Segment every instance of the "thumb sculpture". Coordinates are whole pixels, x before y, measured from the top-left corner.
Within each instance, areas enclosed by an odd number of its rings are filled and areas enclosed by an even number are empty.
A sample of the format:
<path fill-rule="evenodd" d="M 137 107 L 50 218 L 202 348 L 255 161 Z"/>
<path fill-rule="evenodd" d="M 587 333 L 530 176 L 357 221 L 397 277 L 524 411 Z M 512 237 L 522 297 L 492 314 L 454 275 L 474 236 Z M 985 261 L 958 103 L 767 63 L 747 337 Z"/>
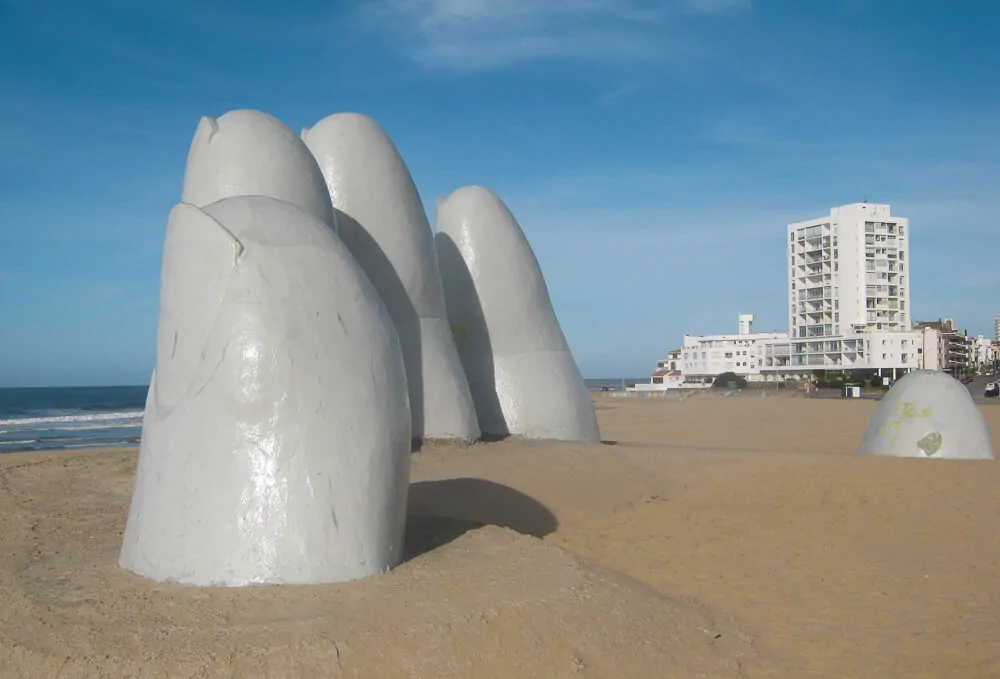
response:
<path fill-rule="evenodd" d="M 409 411 L 402 358 L 394 328 L 373 287 L 333 231 L 288 203 L 264 197 L 233 197 L 200 209 L 182 203 L 171 212 L 164 250 L 156 366 L 148 396 L 135 485 L 119 565 L 151 579 L 203 585 L 235 586 L 265 583 L 315 583 L 348 580 L 386 571 L 401 559 L 410 455 Z"/>
<path fill-rule="evenodd" d="M 946 373 L 920 370 L 908 373 L 896 382 L 882 400 L 865 430 L 859 453 L 883 456 L 963 459 L 994 459 L 994 454 L 988 430 L 979 410 L 965 386 Z"/>
<path fill-rule="evenodd" d="M 289 202 L 332 227 L 336 227 L 323 176 L 311 154 L 299 137 L 282 122 L 263 112 L 251 110 L 233 110 L 217 118 L 201 117 L 189 151 L 181 201 L 201 208 L 227 197 L 243 195 L 263 195 Z"/>
<path fill-rule="evenodd" d="M 480 186 L 468 186 L 439 201 L 435 240 L 449 319 L 456 331 L 457 345 L 475 403 L 481 429 L 485 434 L 590 442 L 601 441 L 591 399 L 559 324 L 539 265 L 517 221 L 497 195 Z"/>
<path fill-rule="evenodd" d="M 119 561 L 121 567 L 153 579 L 201 585 L 237 586 L 268 583 L 317 583 L 349 580 L 384 572 L 401 560 L 410 462 L 410 414 L 403 357 L 393 324 L 375 288 L 331 227 L 329 199 L 320 178 L 323 202 L 315 201 L 318 168 L 300 140 L 274 145 L 274 136 L 263 134 L 220 139 L 233 144 L 191 154 L 185 185 L 185 199 L 202 201 L 238 190 L 269 192 L 274 195 L 234 196 L 198 207 L 181 203 L 171 213 L 164 247 L 156 364 L 147 399 L 135 485 Z M 281 168 L 313 188 L 299 193 L 274 168 Z M 192 149 L 206 143 L 204 118 Z M 221 131 L 229 131 L 229 114 L 219 119 Z M 255 121 L 274 119 L 246 111 Z M 318 219 L 326 205 L 330 221 Z"/>
<path fill-rule="evenodd" d="M 416 187 L 395 145 L 375 121 L 360 114 L 344 113 L 329 116 L 301 134 L 321 168 L 337 220 L 340 236 L 371 280 L 385 304 L 399 336 L 406 366 L 414 439 L 434 438 L 475 440 L 480 437 L 475 408 L 449 326 L 430 227 Z"/>

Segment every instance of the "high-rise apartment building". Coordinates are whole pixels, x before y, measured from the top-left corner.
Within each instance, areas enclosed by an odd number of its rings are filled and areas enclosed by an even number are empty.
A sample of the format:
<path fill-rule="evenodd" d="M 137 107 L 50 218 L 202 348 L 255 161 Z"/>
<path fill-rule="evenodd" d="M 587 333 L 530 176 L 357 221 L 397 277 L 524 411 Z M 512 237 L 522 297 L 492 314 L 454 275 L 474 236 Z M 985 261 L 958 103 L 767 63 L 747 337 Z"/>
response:
<path fill-rule="evenodd" d="M 1000 314 L 997 314 L 994 319 L 995 325 L 995 342 L 1000 345 Z"/>
<path fill-rule="evenodd" d="M 858 203 L 834 208 L 828 216 L 788 225 L 789 334 L 794 339 L 834 337 L 872 331 L 903 331 L 912 329 L 909 311 L 909 224 L 907 218 L 891 216 L 889 204 Z"/>
<path fill-rule="evenodd" d="M 950 360 L 948 352 L 969 355 L 956 335 L 953 342 L 941 323 L 914 329 L 910 304 L 909 219 L 892 215 L 888 204 L 857 203 L 833 208 L 828 216 L 787 225 L 788 289 L 788 333 L 753 333 L 753 315 L 740 313 L 737 335 L 686 336 L 680 353 L 681 375 L 673 362 L 670 385 L 664 360 L 646 390 L 703 386 L 723 372 L 733 372 L 751 381 L 780 381 L 828 371 L 838 373 L 857 372 L 893 379 L 914 369 L 943 370 Z M 995 320 L 1000 341 L 1000 313 Z"/>

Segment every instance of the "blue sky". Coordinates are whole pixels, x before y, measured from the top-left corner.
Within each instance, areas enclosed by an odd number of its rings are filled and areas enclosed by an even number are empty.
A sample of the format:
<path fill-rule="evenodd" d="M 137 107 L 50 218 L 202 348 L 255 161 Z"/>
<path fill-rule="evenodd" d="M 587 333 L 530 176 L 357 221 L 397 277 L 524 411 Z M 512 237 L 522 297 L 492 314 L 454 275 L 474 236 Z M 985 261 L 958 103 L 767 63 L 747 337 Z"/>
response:
<path fill-rule="evenodd" d="M 337 111 L 363 111 L 383 124 L 408 163 L 433 222 L 434 199 L 466 184 L 481 183 L 497 191 L 519 219 L 538 255 L 565 332 L 587 377 L 642 376 L 686 333 L 732 332 L 738 312 L 755 312 L 760 330 L 786 329 L 785 225 L 861 199 L 892 204 L 894 213 L 911 218 L 914 316 L 920 318 L 954 317 L 972 333 L 992 334 L 992 315 L 1000 311 L 1000 3 L 905 0 L 619 0 L 374 0 L 370 2 L 135 2 L 123 0 L 54 3 L 7 0 L 0 9 L 1 87 L 0 116 L 0 386 L 146 383 L 154 358 L 160 252 L 168 211 L 179 198 L 187 150 L 199 117 L 247 107 L 267 111 L 297 130 Z"/>

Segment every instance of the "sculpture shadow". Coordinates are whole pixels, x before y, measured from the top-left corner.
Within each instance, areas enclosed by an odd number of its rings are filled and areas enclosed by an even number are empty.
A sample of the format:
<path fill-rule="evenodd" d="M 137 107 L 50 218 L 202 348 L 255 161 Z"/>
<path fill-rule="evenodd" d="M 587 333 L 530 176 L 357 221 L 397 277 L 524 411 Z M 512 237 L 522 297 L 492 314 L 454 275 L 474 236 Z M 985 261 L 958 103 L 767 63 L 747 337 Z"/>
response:
<path fill-rule="evenodd" d="M 456 346 L 469 386 L 484 440 L 498 440 L 510 435 L 496 390 L 493 351 L 482 305 L 471 274 L 459 248 L 448 234 L 438 232 L 433 235 L 439 269 L 450 319 L 461 317 L 463 326 L 456 340 Z"/>
<path fill-rule="evenodd" d="M 424 438 L 424 419 L 423 398 L 413 399 L 413 394 L 423 394 L 423 372 L 421 327 L 418 314 L 411 301 L 403 282 L 399 277 L 394 266 L 379 244 L 365 228 L 351 216 L 334 207 L 338 229 L 341 239 L 349 249 L 378 292 L 400 336 L 408 389 L 410 396 L 412 437 L 416 443 Z M 401 341 L 405 331 L 408 342 Z M 400 328 L 405 328 L 404 332 L 400 332 Z M 415 442 L 414 448 L 420 448 Z"/>
<path fill-rule="evenodd" d="M 505 527 L 520 533 L 537 537 L 544 537 L 559 528 L 557 518 L 546 506 L 528 495 L 504 485 L 478 478 L 457 478 L 412 483 L 409 488 L 409 498 L 405 545 L 405 558 L 409 560 L 449 543 L 470 531 L 488 525 Z"/>

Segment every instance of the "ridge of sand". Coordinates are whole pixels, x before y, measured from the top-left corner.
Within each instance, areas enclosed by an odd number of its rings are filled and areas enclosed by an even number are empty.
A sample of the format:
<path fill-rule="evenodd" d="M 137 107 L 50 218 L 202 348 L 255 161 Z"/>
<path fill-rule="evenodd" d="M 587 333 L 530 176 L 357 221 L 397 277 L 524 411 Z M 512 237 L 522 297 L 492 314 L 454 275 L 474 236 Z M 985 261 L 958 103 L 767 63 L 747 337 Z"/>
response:
<path fill-rule="evenodd" d="M 715 621 L 704 607 L 668 598 L 620 573 L 584 563 L 558 547 L 508 529 L 413 513 L 409 527 L 411 559 L 387 575 L 339 585 L 235 588 L 200 588 L 152 582 L 116 568 L 116 562 L 134 467 L 134 451 L 103 451 L 84 456 L 57 456 L 1 470 L 0 511 L 7 517 L 0 560 L 0 676 L 9 677 L 450 677 L 605 677 L 624 672 L 626 676 L 740 676 L 743 662 L 756 660 L 750 642 L 725 620 Z M 444 487 L 431 483 L 429 498 Z"/>

